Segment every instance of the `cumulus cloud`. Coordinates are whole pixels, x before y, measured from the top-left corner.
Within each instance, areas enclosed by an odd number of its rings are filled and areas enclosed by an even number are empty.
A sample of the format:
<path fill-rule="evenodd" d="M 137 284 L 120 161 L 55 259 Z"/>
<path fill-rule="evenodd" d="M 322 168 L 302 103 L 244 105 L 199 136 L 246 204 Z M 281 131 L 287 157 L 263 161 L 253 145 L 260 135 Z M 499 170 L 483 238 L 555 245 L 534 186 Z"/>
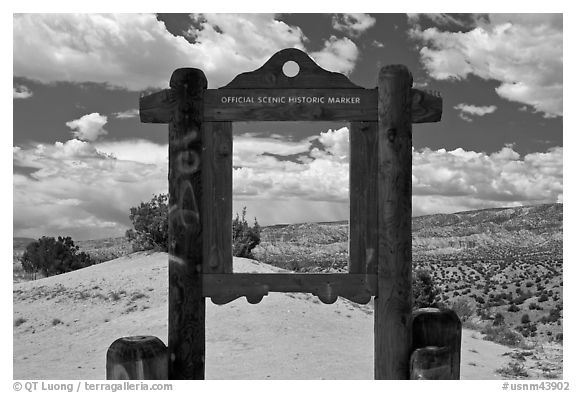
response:
<path fill-rule="evenodd" d="M 330 71 L 347 74 L 351 73 L 354 68 L 359 55 L 359 51 L 355 43 L 346 37 L 340 39 L 332 35 L 324 44 L 324 48 L 320 51 L 311 53 L 311 57 L 321 66 Z"/>
<path fill-rule="evenodd" d="M 110 142 L 92 142 L 72 139 L 67 141 L 31 146 L 17 146 L 13 148 L 14 170 L 14 233 L 21 236 L 69 234 L 76 238 L 90 238 L 122 235 L 130 226 L 128 214 L 130 208 L 158 193 L 166 192 L 168 171 L 167 146 L 141 140 Z M 234 207 L 249 206 L 250 215 L 256 215 L 261 223 L 300 222 L 314 220 L 346 219 L 348 213 L 349 167 L 349 132 L 347 126 L 339 129 L 321 132 L 316 136 L 294 141 L 279 136 L 259 137 L 253 134 L 238 135 L 234 140 L 233 163 Z M 559 147 L 522 156 L 509 144 L 492 153 L 471 151 L 460 148 L 449 151 L 445 149 L 432 150 L 427 148 L 413 151 L 413 213 L 417 215 L 485 208 L 558 202 L 563 200 L 563 148 Z"/>
<path fill-rule="evenodd" d="M 343 152 L 348 146 L 348 129 L 345 127 L 338 130 L 329 130 L 318 135 L 295 143 L 277 138 L 260 138 L 248 136 L 238 136 L 234 142 L 234 195 L 239 198 L 278 199 L 301 199 L 309 201 L 321 201 L 346 202 L 348 190 L 348 175 L 347 152 Z M 315 142 L 321 143 L 322 150 L 314 146 Z M 291 156 L 291 159 L 283 159 L 283 156 Z"/>
<path fill-rule="evenodd" d="M 556 202 L 563 191 L 563 168 L 562 163 L 563 151 L 562 147 L 555 147 L 546 152 L 526 154 L 523 158 L 515 151 L 511 145 L 507 145 L 497 152 L 490 154 L 482 152 L 466 151 L 460 148 L 450 151 L 443 149 L 436 150 L 424 149 L 413 153 L 413 178 L 414 212 L 421 214 L 475 209 L 484 207 L 511 206 Z"/>
<path fill-rule="evenodd" d="M 13 154 L 15 173 L 13 178 L 14 194 L 14 233 L 23 236 L 35 237 L 43 235 L 55 235 L 68 234 L 80 239 L 114 236 L 121 236 L 130 226 L 128 215 L 130 207 L 135 206 L 141 201 L 149 200 L 154 193 L 166 192 L 168 167 L 165 159 L 151 164 L 149 160 L 140 160 L 136 157 L 123 157 L 119 153 L 123 148 L 115 148 L 112 142 L 105 146 L 109 152 L 102 151 L 89 142 L 76 139 L 66 141 L 25 147 L 14 147 Z M 28 175 L 19 174 L 18 168 L 27 168 Z M 157 150 L 161 151 L 165 148 L 158 145 Z"/>
<path fill-rule="evenodd" d="M 556 147 L 544 152 L 528 154 L 522 157 L 510 144 L 493 153 L 469 151 L 461 148 L 450 151 L 444 149 L 432 150 L 427 148 L 413 151 L 413 205 L 415 214 L 426 214 L 483 208 L 545 203 L 552 203 L 562 199 L 562 147 Z M 236 197 L 248 200 L 279 200 L 294 199 L 312 201 L 327 201 L 344 203 L 348 200 L 349 152 L 348 128 L 329 130 L 313 138 L 288 144 L 284 153 L 293 156 L 289 161 L 281 157 L 266 155 L 271 152 L 281 153 L 276 146 L 284 142 L 268 138 L 246 138 L 238 145 L 241 152 L 235 152 L 234 189 Z"/>
<path fill-rule="evenodd" d="M 352 36 L 358 36 L 367 30 L 375 25 L 376 19 L 368 14 L 356 13 L 349 13 L 347 14 L 335 14 L 332 18 L 332 27 L 336 30 L 348 33 Z"/>
<path fill-rule="evenodd" d="M 13 99 L 25 99 L 29 98 L 33 96 L 33 92 L 26 86 L 22 85 L 17 85 L 13 87 Z"/>
<path fill-rule="evenodd" d="M 563 65 L 563 49 L 562 14 L 515 15 L 498 14 L 476 20 L 476 27 L 466 32 L 443 31 L 435 26 L 422 30 L 418 24 L 414 25 L 410 32 L 412 38 L 422 43 L 420 54 L 422 63 L 433 78 L 441 80 L 452 79 L 457 80 L 464 79 L 469 75 L 475 75 L 483 79 L 500 81 L 500 85 L 496 89 L 497 94 L 508 100 L 531 106 L 535 111 L 543 113 L 545 117 L 556 117 L 562 115 Z"/>
<path fill-rule="evenodd" d="M 443 13 L 408 13 L 407 15 L 409 23 L 414 24 L 419 24 L 420 22 L 428 20 L 439 26 L 447 26 L 452 25 L 460 27 L 464 27 L 475 26 L 479 20 L 485 19 L 485 15 L 479 14 L 465 14 Z"/>
<path fill-rule="evenodd" d="M 14 76 L 21 76 L 47 83 L 59 81 L 103 83 L 132 90 L 143 90 L 149 88 L 165 88 L 174 69 L 181 67 L 198 67 L 205 72 L 210 88 L 220 87 L 231 81 L 237 74 L 258 68 L 275 52 L 286 47 L 294 47 L 304 50 L 306 38 L 300 28 L 276 20 L 273 14 L 212 14 L 192 15 L 187 36 L 192 42 L 181 36 L 173 36 L 153 14 L 15 14 L 13 26 L 14 45 L 13 62 Z M 328 67 L 339 72 L 350 72 L 357 58 L 357 49 L 351 41 L 330 39 L 323 50 L 315 54 Z"/>
<path fill-rule="evenodd" d="M 115 115 L 113 116 L 119 119 L 125 119 L 137 117 L 139 116 L 139 109 L 135 108 L 134 109 L 130 109 L 125 111 L 117 112 L 116 112 L 112 115 Z"/>
<path fill-rule="evenodd" d="M 460 112 L 459 116 L 466 121 L 470 122 L 473 120 L 467 115 L 478 116 L 483 116 L 487 114 L 493 113 L 497 108 L 497 107 L 493 105 L 487 106 L 478 106 L 461 103 L 453 107 Z"/>
<path fill-rule="evenodd" d="M 108 133 L 103 127 L 107 122 L 107 117 L 96 112 L 85 115 L 78 119 L 66 122 L 66 126 L 72 129 L 72 134 L 78 139 L 86 141 L 95 141 L 99 137 Z"/>

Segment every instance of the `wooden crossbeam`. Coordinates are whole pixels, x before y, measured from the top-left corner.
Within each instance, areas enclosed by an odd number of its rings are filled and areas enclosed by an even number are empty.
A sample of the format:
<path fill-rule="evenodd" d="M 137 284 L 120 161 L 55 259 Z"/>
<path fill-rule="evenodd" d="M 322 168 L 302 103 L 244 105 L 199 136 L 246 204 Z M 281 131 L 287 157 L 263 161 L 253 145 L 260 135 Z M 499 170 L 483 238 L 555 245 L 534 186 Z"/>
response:
<path fill-rule="evenodd" d="M 306 121 L 378 121 L 378 89 L 372 89 L 226 89 L 209 89 L 205 91 L 204 121 L 277 121 L 281 120 Z M 169 123 L 177 107 L 175 93 L 169 88 L 140 98 L 140 120 L 144 123 Z M 438 93 L 412 89 L 412 123 L 440 122 L 442 114 L 442 98 Z M 283 97 L 284 103 L 280 102 Z"/>
<path fill-rule="evenodd" d="M 377 296 L 377 274 L 300 274 L 294 273 L 280 274 L 258 274 L 237 273 L 233 274 L 203 274 L 203 296 L 211 298 L 215 304 L 225 304 L 245 295 L 249 303 L 258 303 L 270 292 L 295 292 L 310 293 L 318 297 L 323 303 L 330 304 L 335 302 L 339 296 L 361 304 L 367 304 L 373 296 Z"/>

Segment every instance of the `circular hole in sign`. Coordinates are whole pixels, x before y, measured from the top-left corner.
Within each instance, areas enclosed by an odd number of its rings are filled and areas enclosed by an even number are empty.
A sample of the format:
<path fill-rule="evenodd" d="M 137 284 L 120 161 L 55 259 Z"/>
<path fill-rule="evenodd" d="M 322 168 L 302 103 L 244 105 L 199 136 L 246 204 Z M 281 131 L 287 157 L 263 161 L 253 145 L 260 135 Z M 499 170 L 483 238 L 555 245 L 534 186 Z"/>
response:
<path fill-rule="evenodd" d="M 287 61 L 283 66 L 282 70 L 284 74 L 288 77 L 294 77 L 299 74 L 300 68 L 299 66 L 296 62 L 292 61 Z"/>

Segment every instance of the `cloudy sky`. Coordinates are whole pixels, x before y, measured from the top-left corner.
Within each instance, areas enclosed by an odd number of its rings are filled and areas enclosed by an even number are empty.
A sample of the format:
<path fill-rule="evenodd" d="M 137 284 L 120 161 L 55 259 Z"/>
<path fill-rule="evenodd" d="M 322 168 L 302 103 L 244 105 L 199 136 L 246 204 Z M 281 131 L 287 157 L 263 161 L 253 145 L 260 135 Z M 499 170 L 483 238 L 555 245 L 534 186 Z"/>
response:
<path fill-rule="evenodd" d="M 494 207 L 563 202 L 563 51 L 562 15 L 554 14 L 445 15 L 441 14 L 202 14 L 137 14 L 101 15 L 15 14 L 13 20 L 13 224 L 14 236 L 70 235 L 76 240 L 123 235 L 130 226 L 129 208 L 167 190 L 167 125 L 140 124 L 137 109 L 140 92 L 165 87 L 174 68 L 197 67 L 205 71 L 211 89 L 223 86 L 239 73 L 259 68 L 275 51 L 292 46 L 304 50 L 325 69 L 346 74 L 353 83 L 373 89 L 380 66 L 399 62 L 411 68 L 416 88 L 441 91 L 444 101 L 443 122 L 413 125 L 413 214 L 417 215 Z M 263 224 L 347 219 L 348 212 L 348 128 L 346 123 L 319 122 L 277 123 L 235 123 L 234 128 L 234 208 L 246 207 Z"/>

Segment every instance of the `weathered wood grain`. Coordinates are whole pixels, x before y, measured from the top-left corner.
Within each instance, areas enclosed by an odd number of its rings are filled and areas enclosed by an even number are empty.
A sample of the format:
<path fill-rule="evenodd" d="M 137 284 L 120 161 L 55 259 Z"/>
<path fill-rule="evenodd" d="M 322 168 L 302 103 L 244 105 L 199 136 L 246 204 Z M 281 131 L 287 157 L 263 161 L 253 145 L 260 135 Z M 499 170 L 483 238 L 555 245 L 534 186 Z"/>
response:
<path fill-rule="evenodd" d="M 283 89 L 298 88 L 360 88 L 351 82 L 347 77 L 342 74 L 325 70 L 317 65 L 307 54 L 300 50 L 295 48 L 289 48 L 281 50 L 273 55 L 263 66 L 254 71 L 240 74 L 233 79 L 225 88 L 245 89 L 260 88 L 279 88 Z M 294 61 L 299 65 L 300 71 L 295 77 L 289 77 L 285 75 L 282 68 L 287 61 Z"/>
<path fill-rule="evenodd" d="M 448 347 L 427 346 L 425 347 L 416 349 L 412 354 L 410 358 L 410 380 L 446 380 L 453 379 L 451 373 L 452 354 Z"/>
<path fill-rule="evenodd" d="M 286 120 L 290 121 L 341 120 L 377 120 L 377 95 L 375 89 L 346 89 L 228 89 L 208 90 L 206 95 L 205 110 L 205 121 L 279 121 Z"/>
<path fill-rule="evenodd" d="M 201 69 L 183 68 L 174 71 L 170 83 L 177 105 L 169 126 L 169 298 L 168 320 L 169 379 L 205 379 L 205 300 L 202 293 L 203 238 L 203 179 L 202 174 L 203 140 L 207 131 L 203 124 L 203 96 L 208 83 Z"/>
<path fill-rule="evenodd" d="M 378 189 L 377 185 L 378 177 L 378 122 L 351 122 L 350 127 L 350 170 L 349 179 L 350 191 L 349 195 L 350 203 L 350 214 L 349 229 L 350 233 L 349 250 L 349 273 L 360 273 L 377 274 L 378 264 Z"/>
<path fill-rule="evenodd" d="M 232 124 L 228 122 L 207 122 L 203 124 L 205 129 L 204 138 L 204 146 L 202 167 L 204 204 L 202 212 L 204 216 L 202 220 L 204 237 L 204 250 L 203 273 L 232 273 L 232 142 Z"/>
<path fill-rule="evenodd" d="M 437 360 L 431 359 L 436 355 L 433 351 L 428 353 L 424 351 L 421 357 L 426 360 L 419 361 L 422 369 L 424 362 L 429 362 L 437 367 L 442 364 L 446 367 L 449 373 L 442 372 L 440 376 L 435 379 L 460 379 L 461 344 L 462 324 L 456 313 L 452 310 L 446 309 L 441 310 L 434 308 L 417 309 L 413 314 L 413 323 L 412 327 L 413 335 L 412 343 L 414 352 L 420 348 L 428 347 L 432 346 L 445 348 L 449 353 L 449 358 L 441 354 Z M 447 360 L 448 359 L 448 363 L 441 363 Z"/>
<path fill-rule="evenodd" d="M 159 338 L 152 336 L 133 336 L 129 337 L 123 337 L 118 339 L 112 343 L 107 352 L 106 359 L 106 380 L 163 380 L 168 379 L 168 351 L 165 345 Z"/>
<path fill-rule="evenodd" d="M 223 88 L 206 90 L 205 105 L 204 121 L 211 121 L 360 121 L 378 121 L 378 89 L 331 89 L 327 88 L 279 89 L 233 89 Z M 412 89 L 412 123 L 436 122 L 441 120 L 442 110 L 442 99 L 438 94 Z M 155 115 L 157 119 L 162 119 L 157 112 L 151 112 L 150 116 Z M 285 102 L 277 102 L 283 98 Z"/>
<path fill-rule="evenodd" d="M 391 65 L 382 68 L 379 73 L 378 86 L 379 99 L 378 106 L 379 124 L 378 147 L 378 230 L 379 234 L 378 265 L 378 295 L 375 299 L 375 379 L 408 379 L 412 334 L 411 312 L 412 308 L 411 268 L 411 187 L 412 161 L 411 96 L 412 76 L 406 67 L 401 65 Z"/>
<path fill-rule="evenodd" d="M 224 304 L 243 296 L 247 297 L 250 302 L 258 302 L 270 292 L 297 292 L 310 293 L 318 297 L 323 303 L 330 304 L 336 301 L 339 296 L 365 305 L 377 292 L 377 277 L 373 274 L 275 274 L 254 274 L 236 273 L 234 274 L 203 274 L 203 296 L 210 297 L 215 304 Z"/>
<path fill-rule="evenodd" d="M 170 122 L 173 116 L 173 112 L 177 109 L 177 105 L 174 92 L 168 88 L 155 93 L 140 97 L 139 104 L 140 121 L 144 123 L 161 123 L 165 124 Z"/>

